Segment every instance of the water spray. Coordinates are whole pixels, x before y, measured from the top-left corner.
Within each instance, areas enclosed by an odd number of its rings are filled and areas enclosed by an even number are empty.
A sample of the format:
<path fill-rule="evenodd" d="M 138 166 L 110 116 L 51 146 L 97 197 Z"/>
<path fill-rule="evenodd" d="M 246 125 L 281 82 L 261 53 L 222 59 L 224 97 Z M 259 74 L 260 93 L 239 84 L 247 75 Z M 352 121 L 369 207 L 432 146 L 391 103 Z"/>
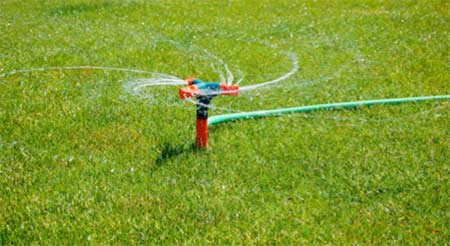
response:
<path fill-rule="evenodd" d="M 0 74 L 0 78 L 16 74 L 54 70 L 107 70 L 127 72 L 147 74 L 151 74 L 155 77 L 148 79 L 143 79 L 135 81 L 126 87 L 136 96 L 139 90 L 145 87 L 152 86 L 169 86 L 181 85 L 187 82 L 187 87 L 179 89 L 179 95 L 181 99 L 185 99 L 196 98 L 197 115 L 196 130 L 196 141 L 197 147 L 203 149 L 207 147 L 208 127 L 227 122 L 234 121 L 277 116 L 296 113 L 304 113 L 321 110 L 355 109 L 363 106 L 384 105 L 389 105 L 407 103 L 415 103 L 425 101 L 446 100 L 450 100 L 450 95 L 444 95 L 426 96 L 402 98 L 393 98 L 373 100 L 347 102 L 313 105 L 298 107 L 256 111 L 252 112 L 244 112 L 213 116 L 208 119 L 208 109 L 213 98 L 218 95 L 238 96 L 240 92 L 249 91 L 261 88 L 275 85 L 296 73 L 298 69 L 298 57 L 293 53 L 288 53 L 293 65 L 291 71 L 276 79 L 256 84 L 239 87 L 239 80 L 235 85 L 231 85 L 233 82 L 233 75 L 224 62 L 217 57 L 205 50 L 208 55 L 223 65 L 224 65 L 228 76 L 226 83 L 214 82 L 207 82 L 191 77 L 185 81 L 172 75 L 127 68 L 92 66 L 74 66 L 54 67 L 34 68 L 14 70 L 6 73 Z M 339 75 L 339 70 L 334 77 L 326 77 L 325 81 L 333 78 Z M 223 74 L 220 75 L 225 80 Z"/>
<path fill-rule="evenodd" d="M 186 80 L 188 86 L 183 88 L 179 88 L 179 95 L 181 99 L 185 99 L 194 97 L 197 99 L 196 108 L 196 144 L 198 148 L 203 149 L 208 146 L 208 111 L 209 105 L 211 101 L 215 96 L 220 95 L 236 96 L 239 95 L 239 86 L 235 85 L 227 85 L 226 83 L 214 82 L 205 82 L 199 79 L 193 78 L 195 77 L 191 77 Z"/>

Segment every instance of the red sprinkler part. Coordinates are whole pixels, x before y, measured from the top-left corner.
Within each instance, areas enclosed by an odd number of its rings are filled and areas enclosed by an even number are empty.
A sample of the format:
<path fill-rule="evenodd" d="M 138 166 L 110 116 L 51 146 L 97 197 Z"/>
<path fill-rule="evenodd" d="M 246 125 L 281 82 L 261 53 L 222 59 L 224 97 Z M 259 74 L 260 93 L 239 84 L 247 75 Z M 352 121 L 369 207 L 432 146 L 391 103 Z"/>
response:
<path fill-rule="evenodd" d="M 208 107 L 213 97 L 220 95 L 236 96 L 239 95 L 239 85 L 228 85 L 224 83 L 214 82 L 204 82 L 200 80 L 193 77 L 189 77 L 186 81 L 189 86 L 179 89 L 179 95 L 181 99 L 196 97 L 198 102 L 197 106 L 196 137 L 196 141 L 197 147 L 203 149 L 208 146 Z"/>
<path fill-rule="evenodd" d="M 196 143 L 197 147 L 202 148 L 206 148 L 208 145 L 208 119 L 197 119 L 196 122 Z"/>
<path fill-rule="evenodd" d="M 237 85 L 228 85 L 224 83 L 221 83 L 220 86 L 221 95 L 238 96 L 239 94 L 239 86 Z"/>
<path fill-rule="evenodd" d="M 197 86 L 193 85 L 189 85 L 189 86 L 182 88 L 179 89 L 179 95 L 181 99 L 184 99 L 194 97 L 198 95 L 198 90 Z"/>

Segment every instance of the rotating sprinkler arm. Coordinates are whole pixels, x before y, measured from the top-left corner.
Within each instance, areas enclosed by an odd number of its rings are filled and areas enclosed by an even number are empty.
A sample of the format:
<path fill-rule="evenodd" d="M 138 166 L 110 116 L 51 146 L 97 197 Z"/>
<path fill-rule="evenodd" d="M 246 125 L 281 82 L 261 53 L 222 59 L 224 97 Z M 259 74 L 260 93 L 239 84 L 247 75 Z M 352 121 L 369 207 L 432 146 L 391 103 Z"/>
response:
<path fill-rule="evenodd" d="M 195 78 L 191 77 L 186 80 L 188 85 L 187 87 L 181 88 L 179 90 L 179 95 L 181 99 L 185 99 L 193 97 L 197 97 L 198 103 L 196 106 L 197 112 L 196 119 L 196 143 L 198 148 L 207 148 L 208 128 L 208 107 L 211 101 L 215 96 L 220 95 L 224 95 L 235 96 L 239 95 L 239 86 L 235 85 L 228 85 L 224 83 L 214 82 L 205 82 Z"/>
<path fill-rule="evenodd" d="M 194 97 L 213 97 L 217 95 L 226 95 L 235 96 L 239 95 L 239 85 L 228 85 L 224 83 L 214 82 L 205 82 L 195 78 L 191 77 L 186 80 L 188 85 L 187 87 L 181 88 L 179 90 L 179 95 L 181 99 L 184 99 Z"/>

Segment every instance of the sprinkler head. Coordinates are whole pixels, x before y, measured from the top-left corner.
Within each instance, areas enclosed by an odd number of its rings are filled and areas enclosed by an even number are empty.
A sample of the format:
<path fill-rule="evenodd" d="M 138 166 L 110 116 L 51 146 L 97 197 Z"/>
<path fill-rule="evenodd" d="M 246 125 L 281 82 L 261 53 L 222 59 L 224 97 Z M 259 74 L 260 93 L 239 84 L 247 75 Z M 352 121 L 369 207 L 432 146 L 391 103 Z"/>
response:
<path fill-rule="evenodd" d="M 188 86 L 179 89 L 179 95 L 181 99 L 187 99 L 187 98 L 204 96 L 213 97 L 218 95 L 222 95 L 235 96 L 239 95 L 239 85 L 228 85 L 224 83 L 214 82 L 205 82 L 199 79 L 193 77 L 189 77 L 186 81 Z"/>

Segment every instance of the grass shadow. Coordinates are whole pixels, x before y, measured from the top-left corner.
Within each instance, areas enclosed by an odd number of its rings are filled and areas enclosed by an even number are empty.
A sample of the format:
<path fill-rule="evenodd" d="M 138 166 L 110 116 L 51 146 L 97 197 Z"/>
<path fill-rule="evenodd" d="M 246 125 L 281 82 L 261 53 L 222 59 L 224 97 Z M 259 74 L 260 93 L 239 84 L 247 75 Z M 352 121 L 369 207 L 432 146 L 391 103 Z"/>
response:
<path fill-rule="evenodd" d="M 195 144 L 184 144 L 174 145 L 170 143 L 164 143 L 160 145 L 161 150 L 162 149 L 161 153 L 158 157 L 155 162 L 157 167 L 161 166 L 166 162 L 174 158 L 183 154 L 192 153 L 198 152 L 199 150 Z"/>

